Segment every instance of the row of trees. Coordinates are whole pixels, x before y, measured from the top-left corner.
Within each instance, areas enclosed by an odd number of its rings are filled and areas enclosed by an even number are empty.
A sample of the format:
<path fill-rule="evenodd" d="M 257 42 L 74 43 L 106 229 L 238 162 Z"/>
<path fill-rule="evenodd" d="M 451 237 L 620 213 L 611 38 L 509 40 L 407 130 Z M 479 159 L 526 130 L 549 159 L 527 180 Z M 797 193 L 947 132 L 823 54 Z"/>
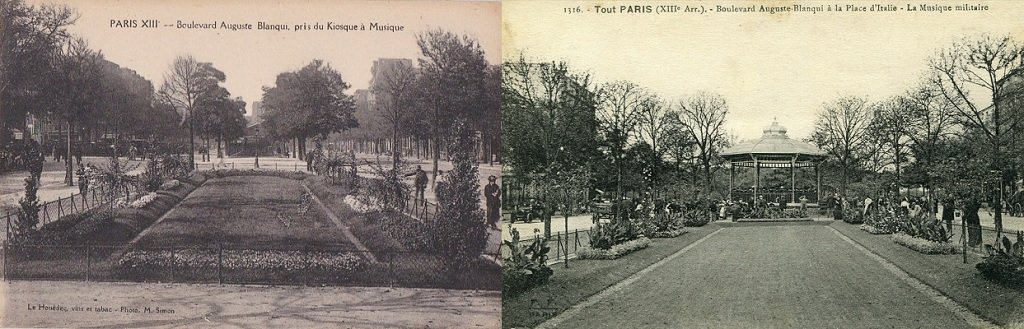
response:
<path fill-rule="evenodd" d="M 271 137 L 280 140 L 297 140 L 299 157 L 304 157 L 306 140 L 312 137 L 341 143 L 370 140 L 379 145 L 374 150 L 391 152 L 393 164 L 397 166 L 403 146 L 411 140 L 427 148 L 436 168 L 455 122 L 452 118 L 462 118 L 470 130 L 479 133 L 489 159 L 496 153 L 500 144 L 499 99 L 500 70 L 486 61 L 483 50 L 476 39 L 442 30 L 432 30 L 419 34 L 416 39 L 422 54 L 413 65 L 413 60 L 393 59 L 380 59 L 373 65 L 369 91 L 346 94 L 350 86 L 336 70 L 322 60 L 314 60 L 300 70 L 279 74 L 274 86 L 264 87 L 263 102 L 266 112 L 263 116 Z"/>
<path fill-rule="evenodd" d="M 845 96 L 825 104 L 818 115 L 811 139 L 831 155 L 825 165 L 835 171 L 833 183 L 841 194 L 897 194 L 902 187 L 921 186 L 932 192 L 927 195 L 932 199 L 940 197 L 933 192 L 942 191 L 942 196 L 963 201 L 966 212 L 974 218 L 982 203 L 989 202 L 994 212 L 996 229 L 1001 232 L 1003 205 L 1022 202 L 1016 199 L 1024 159 L 1019 154 L 1018 145 L 1023 144 L 1024 96 L 1024 49 L 1008 36 L 978 35 L 965 38 L 937 51 L 928 61 L 923 77 L 910 90 L 873 103 L 862 97 Z M 874 186 L 875 191 L 862 191 L 867 186 Z M 1006 197 L 1015 199 L 1004 203 Z"/>
<path fill-rule="evenodd" d="M 627 190 L 660 194 L 666 185 L 706 197 L 711 197 L 714 176 L 721 163 L 718 153 L 731 142 L 724 128 L 729 107 L 722 96 L 708 92 L 698 92 L 676 101 L 670 101 L 632 82 L 620 81 L 601 84 L 595 83 L 589 74 L 572 70 L 565 62 L 537 63 L 520 56 L 517 60 L 504 63 L 502 75 L 502 122 L 506 173 L 531 181 L 530 185 L 553 187 L 541 193 L 543 199 L 555 202 L 548 190 L 566 190 L 570 181 L 578 182 L 571 189 L 614 191 L 616 200 Z M 547 209 L 568 208 L 564 205 L 549 204 Z M 585 182 L 570 177 L 587 177 Z"/>

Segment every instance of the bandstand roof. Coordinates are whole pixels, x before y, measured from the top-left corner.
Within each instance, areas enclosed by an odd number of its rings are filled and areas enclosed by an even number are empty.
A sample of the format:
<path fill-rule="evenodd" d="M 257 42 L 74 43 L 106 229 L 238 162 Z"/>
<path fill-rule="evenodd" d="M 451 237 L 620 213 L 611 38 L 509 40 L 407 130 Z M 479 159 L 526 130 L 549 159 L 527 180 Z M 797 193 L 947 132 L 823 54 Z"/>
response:
<path fill-rule="evenodd" d="M 814 162 L 823 160 L 827 153 L 812 144 L 797 140 L 791 139 L 787 136 L 787 130 L 776 121 L 763 130 L 762 138 L 742 142 L 726 149 L 720 153 L 722 157 L 732 162 L 741 162 L 752 161 L 756 157 L 760 161 L 768 162 L 775 161 L 783 161 L 788 162 L 795 158 L 795 162 Z"/>

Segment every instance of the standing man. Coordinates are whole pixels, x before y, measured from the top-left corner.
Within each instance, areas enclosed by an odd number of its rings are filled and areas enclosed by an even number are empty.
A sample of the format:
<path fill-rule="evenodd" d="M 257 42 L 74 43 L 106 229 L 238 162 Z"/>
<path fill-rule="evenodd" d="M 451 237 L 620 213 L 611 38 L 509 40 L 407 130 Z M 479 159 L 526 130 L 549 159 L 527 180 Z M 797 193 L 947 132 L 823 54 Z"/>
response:
<path fill-rule="evenodd" d="M 419 164 L 417 166 L 415 173 L 414 183 L 415 187 L 415 198 L 425 203 L 425 189 L 429 180 L 427 174 Z"/>
<path fill-rule="evenodd" d="M 501 192 L 499 185 L 496 182 L 496 176 L 492 175 L 488 177 L 488 183 L 485 187 L 484 191 L 486 199 L 486 205 L 487 221 L 490 227 L 496 230 L 499 229 L 497 224 L 500 220 Z"/>

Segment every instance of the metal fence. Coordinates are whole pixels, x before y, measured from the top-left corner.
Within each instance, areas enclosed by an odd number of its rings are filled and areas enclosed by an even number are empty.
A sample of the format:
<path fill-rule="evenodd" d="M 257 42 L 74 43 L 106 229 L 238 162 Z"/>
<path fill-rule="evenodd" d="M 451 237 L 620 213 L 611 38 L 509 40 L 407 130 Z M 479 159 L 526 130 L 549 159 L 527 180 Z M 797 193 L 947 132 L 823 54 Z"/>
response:
<path fill-rule="evenodd" d="M 964 226 L 959 222 L 954 222 L 950 233 L 952 237 L 951 241 L 957 245 L 966 246 L 967 254 L 982 257 L 989 256 L 984 247 L 986 244 L 993 245 L 997 243 L 996 239 L 997 233 L 996 229 L 991 227 L 971 225 Z M 1015 241 L 1016 234 L 1019 232 L 1015 230 L 1004 229 L 1002 235 L 1008 237 L 1011 241 Z"/>
<path fill-rule="evenodd" d="M 208 246 L 146 247 L 119 245 L 14 245 L 4 244 L 2 253 L 3 279 L 8 280 L 56 280 L 110 282 L 148 282 L 352 286 L 394 286 L 419 288 L 470 289 L 499 290 L 501 285 L 500 267 L 494 263 L 482 258 L 468 270 L 452 271 L 443 257 L 436 254 L 421 252 L 375 252 L 352 250 L 350 246 L 315 246 L 290 248 L 265 248 L 246 246 L 212 245 Z M 498 254 L 485 254 L 484 257 L 497 258 Z"/>
<path fill-rule="evenodd" d="M 581 230 L 576 230 L 565 232 L 554 232 L 546 242 L 549 249 L 547 256 L 548 261 L 565 261 L 567 254 L 569 258 L 574 258 L 577 251 L 583 247 L 589 247 L 590 243 L 591 229 Z M 543 239 L 543 235 L 537 234 L 533 238 L 521 239 L 517 245 L 521 250 L 526 248 L 538 240 Z M 500 253 L 503 258 L 509 257 L 511 253 L 509 249 L 503 243 L 500 248 Z"/>
<path fill-rule="evenodd" d="M 306 165 L 295 162 L 289 163 L 269 162 L 265 162 L 257 167 L 255 162 L 228 162 L 224 163 L 209 162 L 205 163 L 196 163 L 196 170 L 238 169 L 250 169 L 297 171 L 308 172 Z"/>
<path fill-rule="evenodd" d="M 112 201 L 125 198 L 129 200 L 134 196 L 138 195 L 140 190 L 134 183 L 119 188 L 103 187 L 95 187 L 87 190 L 83 193 L 78 193 L 40 204 L 38 212 L 38 222 L 37 227 L 41 227 L 68 217 L 68 216 L 78 214 L 104 206 L 108 207 L 112 205 Z M 9 241 L 12 228 L 19 221 L 21 214 L 17 208 L 3 215 L 5 235 Z"/>

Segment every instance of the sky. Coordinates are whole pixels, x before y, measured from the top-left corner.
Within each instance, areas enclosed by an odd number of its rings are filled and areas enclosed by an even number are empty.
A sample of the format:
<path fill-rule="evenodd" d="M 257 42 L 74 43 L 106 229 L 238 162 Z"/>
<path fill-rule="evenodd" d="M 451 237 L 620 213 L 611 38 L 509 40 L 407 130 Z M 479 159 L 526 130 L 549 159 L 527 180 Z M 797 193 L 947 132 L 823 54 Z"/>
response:
<path fill-rule="evenodd" d="M 500 3 L 422 3 L 407 1 L 347 2 L 310 0 L 282 2 L 276 1 L 199 1 L 191 0 L 170 2 L 146 1 L 79 0 L 64 2 L 30 1 L 34 4 L 51 3 L 66 4 L 78 11 L 80 18 L 69 29 L 72 33 L 87 40 L 92 48 L 101 51 L 108 60 L 136 71 L 159 88 L 166 72 L 176 56 L 190 54 L 200 61 L 209 62 L 226 74 L 225 86 L 233 96 L 242 96 L 251 112 L 251 103 L 261 98 L 263 86 L 272 86 L 278 73 L 299 69 L 315 58 L 322 59 L 338 70 L 352 87 L 349 92 L 368 87 L 372 62 L 378 58 L 418 58 L 420 54 L 415 38 L 417 33 L 438 28 L 470 36 L 478 40 L 489 62 L 496 64 L 500 61 Z M 371 24 L 404 26 L 404 30 L 396 32 L 323 30 L 289 31 L 256 30 L 258 22 L 293 25 L 302 23 Z M 251 24 L 253 30 L 202 29 L 177 29 L 178 22 Z M 112 27 L 111 21 L 135 20 L 136 28 Z M 142 20 L 158 20 L 160 26 L 154 29 L 142 28 Z"/>
<path fill-rule="evenodd" d="M 788 128 L 790 137 L 802 139 L 811 135 L 815 114 L 824 103 L 846 95 L 858 96 L 877 101 L 900 94 L 920 81 L 927 68 L 927 59 L 940 49 L 965 36 L 981 33 L 1010 34 L 1020 43 L 1024 43 L 1024 5 L 1008 1 L 979 2 L 990 6 L 990 10 L 982 12 L 918 12 L 812 13 L 769 14 L 765 13 L 663 14 L 599 14 L 592 12 L 566 13 L 564 8 L 592 9 L 595 4 L 620 5 L 613 2 L 535 2 L 507 1 L 503 4 L 503 53 L 507 61 L 522 52 L 527 58 L 540 61 L 563 60 L 576 69 L 590 73 L 598 83 L 620 80 L 632 81 L 674 102 L 699 90 L 723 94 L 729 107 L 726 129 L 741 140 L 761 137 L 763 129 L 775 119 Z M 759 2 L 713 2 L 679 1 L 672 4 L 712 7 L 716 5 L 750 6 Z M 794 4 L 813 6 L 836 2 L 767 1 L 771 4 L 787 6 Z M 891 2 L 906 9 L 907 2 Z M 640 5 L 667 3 L 629 2 Z"/>

